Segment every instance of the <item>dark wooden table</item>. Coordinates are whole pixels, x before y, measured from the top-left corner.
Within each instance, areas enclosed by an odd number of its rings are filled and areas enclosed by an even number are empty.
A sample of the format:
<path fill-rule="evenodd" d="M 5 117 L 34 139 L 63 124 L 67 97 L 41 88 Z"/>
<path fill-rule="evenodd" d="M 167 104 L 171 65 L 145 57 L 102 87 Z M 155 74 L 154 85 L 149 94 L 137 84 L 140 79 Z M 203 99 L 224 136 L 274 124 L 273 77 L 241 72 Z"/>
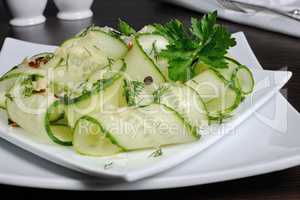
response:
<path fill-rule="evenodd" d="M 47 21 L 45 24 L 24 28 L 10 27 L 8 23 L 9 15 L 2 0 L 0 3 L 0 44 L 8 36 L 14 37 L 29 41 L 47 44 L 58 44 L 83 28 L 93 23 L 99 25 L 107 25 L 116 27 L 118 17 L 127 20 L 136 28 L 140 28 L 145 24 L 156 22 L 165 22 L 172 18 L 177 18 L 187 23 L 191 16 L 197 17 L 201 17 L 201 14 L 179 7 L 153 0 L 99 0 L 94 3 L 93 9 L 95 14 L 92 19 L 70 22 L 57 20 L 55 16 L 58 11 L 50 0 L 46 11 Z M 98 194 L 96 198 L 131 198 L 135 199 L 152 198 L 158 196 L 170 198 L 176 197 L 182 199 L 275 199 L 300 199 L 300 166 L 283 171 L 239 180 L 201 186 L 196 186 L 187 188 L 155 191 L 129 192 L 113 192 L 102 194 Z M 278 69 L 286 67 L 293 72 L 293 79 L 287 84 L 288 92 L 288 99 L 297 110 L 300 110 L 300 39 L 295 38 L 250 27 L 232 23 L 224 20 L 219 20 L 219 22 L 229 27 L 232 32 L 243 31 L 246 35 L 254 51 L 262 65 L 267 69 Z M 10 197 L 17 195 L 24 198 L 29 198 L 33 197 L 42 198 L 46 197 L 55 198 L 60 198 L 63 193 L 66 197 L 73 198 L 69 192 L 63 191 L 40 190 L 34 189 L 0 185 L 0 195 L 4 192 L 10 192 Z M 88 198 L 85 193 L 77 193 L 75 195 L 82 198 Z"/>

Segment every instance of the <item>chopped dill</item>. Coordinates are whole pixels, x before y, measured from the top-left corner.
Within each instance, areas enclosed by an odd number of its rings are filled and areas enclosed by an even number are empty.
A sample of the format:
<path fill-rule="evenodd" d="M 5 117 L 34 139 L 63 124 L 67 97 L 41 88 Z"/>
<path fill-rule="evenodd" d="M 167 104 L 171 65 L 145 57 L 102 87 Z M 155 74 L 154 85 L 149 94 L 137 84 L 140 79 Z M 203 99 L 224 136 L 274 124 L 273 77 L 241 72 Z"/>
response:
<path fill-rule="evenodd" d="M 94 48 L 101 52 L 103 51 L 98 47 L 99 46 L 94 45 L 93 46 Z"/>
<path fill-rule="evenodd" d="M 150 52 L 150 55 L 154 54 L 153 55 L 154 58 L 157 62 L 159 54 L 159 53 L 157 49 L 156 44 L 157 41 L 155 40 L 152 44 L 152 48 Z"/>
<path fill-rule="evenodd" d="M 92 56 L 92 54 L 88 48 L 84 47 L 84 50 L 89 54 L 87 55 Z"/>
<path fill-rule="evenodd" d="M 232 115 L 228 114 L 226 114 L 221 112 L 217 114 L 219 115 L 215 117 L 211 117 L 210 115 L 209 119 L 213 121 L 215 121 L 220 124 L 221 124 L 225 121 L 224 120 L 228 119 L 232 117 Z"/>
<path fill-rule="evenodd" d="M 163 155 L 163 152 L 161 147 L 159 147 L 148 156 L 151 157 L 155 158 Z"/>
<path fill-rule="evenodd" d="M 116 61 L 112 58 L 108 57 L 107 57 L 108 62 L 108 66 L 111 71 L 112 64 Z"/>
<path fill-rule="evenodd" d="M 24 88 L 22 92 L 22 94 L 26 97 L 30 97 L 33 93 L 33 82 L 32 84 L 33 78 L 31 77 L 26 77 L 22 82 L 21 84 L 25 87 Z"/>
<path fill-rule="evenodd" d="M 11 94 L 10 93 L 6 93 L 5 96 L 7 98 L 12 101 L 13 101 L 13 98 Z"/>
<path fill-rule="evenodd" d="M 112 167 L 113 165 L 113 161 L 107 161 L 104 165 L 104 170 L 106 170 Z"/>
<path fill-rule="evenodd" d="M 165 86 L 160 86 L 158 89 L 153 92 L 154 102 L 156 103 L 160 103 L 160 101 L 161 97 L 169 91 L 169 87 Z"/>
<path fill-rule="evenodd" d="M 196 84 L 200 84 L 198 82 L 192 79 L 191 81 Z"/>
<path fill-rule="evenodd" d="M 137 103 L 136 101 L 138 96 L 140 95 L 144 88 L 144 83 L 139 81 L 131 81 L 125 80 L 124 83 L 124 90 L 125 96 L 128 106 L 133 106 L 137 105 Z"/>
<path fill-rule="evenodd" d="M 66 68 L 68 72 L 69 70 L 69 64 L 70 56 L 71 55 L 67 54 L 66 59 Z"/>

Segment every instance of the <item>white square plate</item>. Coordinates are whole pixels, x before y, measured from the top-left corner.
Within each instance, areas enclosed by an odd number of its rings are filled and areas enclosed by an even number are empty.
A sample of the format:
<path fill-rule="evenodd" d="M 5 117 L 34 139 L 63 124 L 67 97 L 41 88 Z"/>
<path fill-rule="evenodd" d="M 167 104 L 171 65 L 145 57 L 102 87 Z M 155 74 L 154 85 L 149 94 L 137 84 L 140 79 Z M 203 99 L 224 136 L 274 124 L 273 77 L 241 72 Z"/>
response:
<path fill-rule="evenodd" d="M 72 169 L 92 175 L 117 179 L 132 181 L 156 174 L 173 167 L 192 157 L 218 141 L 226 135 L 235 133 L 236 127 L 253 114 L 256 110 L 270 99 L 287 81 L 292 74 L 288 72 L 253 70 L 252 69 L 256 83 L 255 92 L 245 100 L 238 110 L 234 118 L 221 126 L 216 126 L 214 132 L 208 135 L 204 135 L 199 141 L 193 143 L 163 148 L 163 156 L 156 158 L 148 158 L 152 151 L 147 150 L 120 154 L 116 156 L 98 158 L 78 155 L 70 148 L 63 147 L 52 143 L 46 144 L 42 144 L 38 142 L 27 133 L 19 128 L 12 128 L 7 125 L 7 121 L 4 114 L 0 116 L 0 136 L 10 142 L 41 157 L 66 167 Z M 29 43 L 7 38 L 3 46 L 0 56 L 0 73 L 2 74 L 18 63 L 26 56 L 30 56 L 43 51 L 53 51 L 53 46 L 40 45 Z M 244 56 L 249 54 L 248 49 L 243 47 L 239 42 L 245 43 L 243 34 L 235 34 L 238 41 L 238 46 L 231 51 L 231 54 L 241 61 Z M 110 161 L 114 163 L 112 167 L 108 169 L 103 168 Z M 244 145 L 239 145 L 237 149 L 246 147 Z M 257 144 L 260 140 L 259 139 L 252 141 Z M 212 149 L 219 147 L 216 144 Z"/>

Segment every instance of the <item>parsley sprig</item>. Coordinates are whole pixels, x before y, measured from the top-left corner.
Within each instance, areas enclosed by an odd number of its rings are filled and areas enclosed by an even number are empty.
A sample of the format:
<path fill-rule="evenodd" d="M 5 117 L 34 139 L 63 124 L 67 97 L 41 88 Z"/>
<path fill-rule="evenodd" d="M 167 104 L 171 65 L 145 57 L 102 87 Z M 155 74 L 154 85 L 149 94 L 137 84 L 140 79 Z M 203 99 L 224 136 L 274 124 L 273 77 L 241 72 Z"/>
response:
<path fill-rule="evenodd" d="M 194 69 L 197 64 L 204 63 L 214 68 L 226 68 L 227 64 L 224 57 L 226 55 L 229 48 L 236 45 L 235 39 L 231 35 L 229 31 L 224 27 L 216 23 L 217 15 L 217 11 L 205 15 L 201 20 L 194 18 L 191 19 L 191 27 L 187 30 L 179 20 L 172 20 L 164 25 L 159 24 L 155 24 L 156 32 L 167 38 L 169 40 L 169 44 L 166 49 L 160 52 L 160 56 L 166 58 L 169 64 L 168 73 L 169 78 L 174 81 L 185 81 L 191 79 L 194 75 Z"/>
<path fill-rule="evenodd" d="M 128 23 L 120 19 L 119 18 L 118 28 L 120 32 L 126 36 L 129 36 L 136 33 L 135 29 L 131 27 Z"/>

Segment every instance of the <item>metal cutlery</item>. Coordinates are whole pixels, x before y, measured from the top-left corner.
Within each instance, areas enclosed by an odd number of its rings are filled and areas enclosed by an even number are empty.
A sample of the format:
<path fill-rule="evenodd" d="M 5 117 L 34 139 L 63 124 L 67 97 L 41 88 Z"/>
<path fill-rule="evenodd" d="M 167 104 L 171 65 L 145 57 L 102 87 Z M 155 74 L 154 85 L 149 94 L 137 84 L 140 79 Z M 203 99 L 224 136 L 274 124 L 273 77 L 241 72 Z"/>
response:
<path fill-rule="evenodd" d="M 217 0 L 217 1 L 223 8 L 233 10 L 238 12 L 249 13 L 246 8 L 250 8 L 256 11 L 267 10 L 274 13 L 284 16 L 288 17 L 295 20 L 300 21 L 300 9 L 294 9 L 290 11 L 287 11 L 287 12 L 273 8 L 270 8 L 262 6 L 255 5 L 247 3 L 244 3 L 232 0 Z"/>

